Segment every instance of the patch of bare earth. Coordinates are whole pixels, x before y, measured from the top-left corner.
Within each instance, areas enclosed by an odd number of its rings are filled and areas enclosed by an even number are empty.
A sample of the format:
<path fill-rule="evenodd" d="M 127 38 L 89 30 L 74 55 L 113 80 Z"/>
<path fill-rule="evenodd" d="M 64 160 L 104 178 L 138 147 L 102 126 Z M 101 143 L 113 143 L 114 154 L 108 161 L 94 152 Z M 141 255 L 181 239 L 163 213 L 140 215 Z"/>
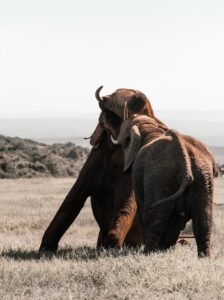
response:
<path fill-rule="evenodd" d="M 40 258 L 37 252 L 43 233 L 62 201 L 74 182 L 72 178 L 62 179 L 45 178 L 39 179 L 0 180 L 0 187 L 1 202 L 0 211 L 0 299 L 224 299 L 224 179 L 217 179 L 216 186 L 214 214 L 214 222 L 212 240 L 212 259 L 198 259 L 194 242 L 191 246 L 177 246 L 175 250 L 148 256 L 142 254 L 141 249 L 137 252 L 132 250 L 124 249 L 120 251 L 95 251 L 95 244 L 98 232 L 98 228 L 92 216 L 90 204 L 88 202 L 75 222 L 61 240 L 59 250 L 56 255 Z"/>

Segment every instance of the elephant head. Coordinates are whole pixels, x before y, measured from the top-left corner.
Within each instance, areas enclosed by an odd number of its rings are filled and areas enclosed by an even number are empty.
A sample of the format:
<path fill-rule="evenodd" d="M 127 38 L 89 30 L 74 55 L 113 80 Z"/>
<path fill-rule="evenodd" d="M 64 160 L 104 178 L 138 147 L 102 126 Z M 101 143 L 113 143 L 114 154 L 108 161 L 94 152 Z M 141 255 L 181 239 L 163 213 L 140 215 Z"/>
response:
<path fill-rule="evenodd" d="M 138 97 L 133 99 L 130 103 L 125 103 L 123 117 L 123 122 L 121 126 L 120 131 L 117 142 L 122 145 L 124 153 L 124 170 L 125 172 L 129 169 L 132 164 L 137 153 L 142 146 L 142 138 L 141 133 L 139 129 L 139 124 L 147 124 L 147 129 L 149 125 L 150 126 L 156 127 L 160 130 L 157 122 L 152 117 L 141 115 L 141 113 L 145 105 L 144 99 Z M 131 102 L 131 110 L 129 108 Z"/>
<path fill-rule="evenodd" d="M 140 114 L 148 116 L 158 121 L 161 126 L 166 127 L 163 123 L 154 116 L 154 113 L 150 102 L 144 94 L 137 90 L 129 89 L 118 89 L 110 95 L 100 97 L 100 92 L 104 86 L 101 86 L 96 90 L 95 95 L 96 98 L 102 111 L 99 118 L 99 122 L 96 128 L 91 137 L 90 143 L 95 147 L 98 147 L 103 138 L 104 134 L 106 133 L 110 135 L 111 142 L 116 145 L 118 144 L 117 139 L 120 131 L 120 127 L 122 122 L 125 103 L 127 103 L 128 111 L 132 114 L 136 113 L 136 110 Z"/>
<path fill-rule="evenodd" d="M 135 110 L 138 103 L 139 102 L 135 100 L 137 99 L 141 99 L 140 100 L 141 105 L 143 103 L 141 114 L 144 114 L 154 118 L 154 113 L 150 102 L 145 95 L 141 92 L 137 90 L 120 88 L 110 95 L 100 97 L 100 91 L 102 90 L 103 86 L 101 86 L 96 90 L 95 95 L 99 103 L 99 105 L 102 111 L 108 110 L 114 113 L 119 117 L 122 118 L 123 116 L 124 106 L 127 101 L 129 108 L 130 112 L 131 111 Z"/>

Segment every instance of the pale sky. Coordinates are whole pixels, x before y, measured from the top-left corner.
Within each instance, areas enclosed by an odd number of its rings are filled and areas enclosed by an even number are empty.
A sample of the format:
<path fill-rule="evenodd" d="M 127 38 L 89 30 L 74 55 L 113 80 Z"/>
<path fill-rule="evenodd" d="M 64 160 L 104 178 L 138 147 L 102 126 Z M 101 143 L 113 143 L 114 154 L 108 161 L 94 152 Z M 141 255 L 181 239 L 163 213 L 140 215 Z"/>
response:
<path fill-rule="evenodd" d="M 121 87 L 139 89 L 149 97 L 155 110 L 224 110 L 224 1 L 172 0 L 137 0 L 103 0 L 66 0 L 62 1 L 50 0 L 28 1 L 20 0 L 0 0 L 0 117 L 71 117 L 80 114 L 95 114 L 99 111 L 94 96 L 97 86 L 104 85 L 103 94 L 108 94 Z"/>

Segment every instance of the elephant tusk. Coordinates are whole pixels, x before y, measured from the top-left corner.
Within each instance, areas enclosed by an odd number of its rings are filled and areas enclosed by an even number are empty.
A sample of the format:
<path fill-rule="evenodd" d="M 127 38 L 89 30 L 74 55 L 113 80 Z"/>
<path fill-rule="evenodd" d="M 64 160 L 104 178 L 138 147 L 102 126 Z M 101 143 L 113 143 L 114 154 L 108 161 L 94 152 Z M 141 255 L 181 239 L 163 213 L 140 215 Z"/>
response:
<path fill-rule="evenodd" d="M 118 144 L 118 140 L 114 139 L 113 135 L 111 133 L 111 140 L 113 144 L 117 145 Z"/>
<path fill-rule="evenodd" d="M 100 93 L 101 89 L 102 91 L 103 86 L 101 86 L 96 90 L 95 95 L 96 99 L 99 101 L 103 101 L 105 99 L 101 98 Z"/>

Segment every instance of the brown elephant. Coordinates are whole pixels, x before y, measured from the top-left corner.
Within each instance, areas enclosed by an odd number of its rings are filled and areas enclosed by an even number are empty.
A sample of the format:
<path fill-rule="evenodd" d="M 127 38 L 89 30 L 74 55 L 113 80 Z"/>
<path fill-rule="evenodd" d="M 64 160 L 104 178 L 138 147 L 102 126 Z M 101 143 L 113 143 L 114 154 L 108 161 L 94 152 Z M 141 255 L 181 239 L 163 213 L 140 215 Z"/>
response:
<path fill-rule="evenodd" d="M 145 106 L 140 113 L 150 116 L 155 119 L 161 128 L 167 131 L 167 128 L 154 114 L 150 103 L 146 96 L 138 91 L 129 89 L 118 89 L 112 94 L 101 98 L 99 94 L 103 87 L 99 87 L 95 94 L 102 111 L 99 118 L 99 122 L 91 138 L 90 142 L 93 147 L 88 158 L 83 167 L 77 180 L 65 199 L 52 221 L 45 232 L 40 247 L 40 251 L 57 251 L 58 243 L 65 232 L 77 217 L 83 206 L 88 196 L 90 196 L 93 213 L 96 220 L 100 228 L 97 244 L 98 247 L 102 246 L 107 247 L 120 247 L 124 245 L 138 247 L 142 242 L 142 236 L 141 227 L 136 212 L 136 203 L 133 191 L 130 174 L 123 174 L 123 167 L 124 161 L 122 148 L 117 144 L 116 139 L 119 133 L 121 124 L 123 119 L 124 103 L 130 102 L 129 109 L 135 109 L 135 104 L 133 104 L 133 96 L 140 97 L 145 99 Z M 173 224 L 167 227 L 168 236 L 172 235 L 173 228 Z"/>
<path fill-rule="evenodd" d="M 131 175 L 123 172 L 124 161 L 122 147 L 113 143 L 118 135 L 123 118 L 124 103 L 132 100 L 133 95 L 138 95 L 139 91 L 124 89 L 119 89 L 109 96 L 100 97 L 100 93 L 102 86 L 96 90 L 96 96 L 102 111 L 99 118 L 99 122 L 91 138 L 90 142 L 93 147 L 87 160 L 84 165 L 76 182 L 66 197 L 58 211 L 44 234 L 39 250 L 55 251 L 62 236 L 78 215 L 82 208 L 87 198 L 90 196 L 93 213 L 96 220 L 100 228 L 97 246 L 112 247 L 120 247 L 124 245 L 136 247 L 140 245 L 142 241 L 141 227 L 136 214 L 136 204 L 131 181 Z M 164 124 L 155 117 L 149 101 L 144 95 L 140 93 L 145 99 L 146 104 L 142 113 L 152 116 L 157 120 L 161 127 L 166 128 Z"/>
<path fill-rule="evenodd" d="M 124 171 L 128 172 L 131 168 L 133 186 L 137 201 L 139 215 L 143 230 L 143 236 L 146 253 L 168 248 L 176 243 L 181 230 L 185 227 L 187 221 L 192 220 L 194 233 L 197 245 L 199 256 L 210 256 L 210 238 L 211 234 L 214 176 L 217 176 L 217 170 L 213 157 L 205 145 L 192 137 L 181 134 L 175 130 L 165 130 L 159 126 L 155 119 L 140 114 L 146 104 L 144 98 L 134 96 L 132 101 L 127 104 L 124 110 L 124 121 L 120 129 L 120 133 L 118 137 L 118 142 L 124 150 Z M 168 226 L 172 231 L 167 231 Z M 131 114 L 128 109 L 130 106 Z"/>

